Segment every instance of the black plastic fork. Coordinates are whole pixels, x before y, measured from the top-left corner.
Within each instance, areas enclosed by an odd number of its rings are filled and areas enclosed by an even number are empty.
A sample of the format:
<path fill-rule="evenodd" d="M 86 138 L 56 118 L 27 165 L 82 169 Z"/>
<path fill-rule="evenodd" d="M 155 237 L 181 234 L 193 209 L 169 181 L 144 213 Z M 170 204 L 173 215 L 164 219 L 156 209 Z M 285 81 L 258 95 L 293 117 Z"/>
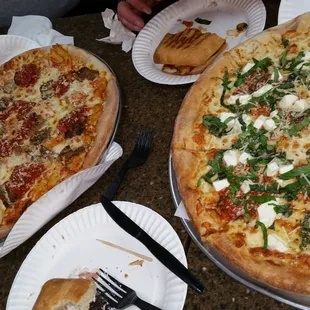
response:
<path fill-rule="evenodd" d="M 131 305 L 135 305 L 143 310 L 162 310 L 146 302 L 139 298 L 134 290 L 130 288 L 118 281 L 113 277 L 101 269 L 100 268 L 100 272 L 95 273 L 99 276 L 100 280 L 93 278 L 93 280 L 97 283 L 99 292 L 108 303 L 112 307 L 116 309 L 124 309 Z"/>
<path fill-rule="evenodd" d="M 142 165 L 145 163 L 151 150 L 152 145 L 153 131 L 146 128 L 142 128 L 139 135 L 134 149 L 129 157 L 122 167 L 112 184 L 110 185 L 105 194 L 105 196 L 111 200 L 113 199 L 123 180 L 128 170 Z"/>

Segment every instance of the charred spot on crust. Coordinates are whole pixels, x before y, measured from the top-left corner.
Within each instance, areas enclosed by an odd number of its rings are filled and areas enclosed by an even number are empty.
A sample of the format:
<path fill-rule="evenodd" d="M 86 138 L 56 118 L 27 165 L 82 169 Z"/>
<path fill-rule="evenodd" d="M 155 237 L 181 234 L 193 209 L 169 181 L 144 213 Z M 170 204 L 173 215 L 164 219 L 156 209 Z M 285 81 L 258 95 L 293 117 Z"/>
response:
<path fill-rule="evenodd" d="M 86 79 L 92 81 L 98 77 L 99 76 L 99 72 L 97 70 L 93 70 L 86 67 L 82 67 L 79 71 L 77 71 L 76 75 L 78 80 L 81 81 L 85 80 Z"/>

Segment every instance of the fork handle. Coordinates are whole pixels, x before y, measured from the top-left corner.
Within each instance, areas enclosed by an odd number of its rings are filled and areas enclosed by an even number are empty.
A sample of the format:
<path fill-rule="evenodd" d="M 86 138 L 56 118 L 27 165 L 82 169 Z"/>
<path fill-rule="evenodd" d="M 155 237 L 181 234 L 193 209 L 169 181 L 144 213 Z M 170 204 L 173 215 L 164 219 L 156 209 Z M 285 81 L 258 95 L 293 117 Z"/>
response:
<path fill-rule="evenodd" d="M 113 199 L 121 184 L 128 170 L 126 163 L 125 163 L 123 167 L 120 170 L 113 182 L 109 187 L 105 193 L 104 195 L 111 200 L 113 200 Z"/>
<path fill-rule="evenodd" d="M 142 310 L 161 310 L 161 309 L 139 298 L 137 298 L 134 302 L 134 304 Z"/>

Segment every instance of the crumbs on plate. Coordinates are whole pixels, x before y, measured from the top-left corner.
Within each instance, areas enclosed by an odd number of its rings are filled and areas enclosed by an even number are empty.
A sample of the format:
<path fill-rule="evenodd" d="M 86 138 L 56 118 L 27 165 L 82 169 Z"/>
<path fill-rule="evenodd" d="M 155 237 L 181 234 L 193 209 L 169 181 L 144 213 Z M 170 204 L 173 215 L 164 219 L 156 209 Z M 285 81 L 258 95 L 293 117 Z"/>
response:
<path fill-rule="evenodd" d="M 144 262 L 144 260 L 136 260 L 134 261 L 130 263 L 129 262 L 129 266 L 138 266 L 142 267 Z"/>

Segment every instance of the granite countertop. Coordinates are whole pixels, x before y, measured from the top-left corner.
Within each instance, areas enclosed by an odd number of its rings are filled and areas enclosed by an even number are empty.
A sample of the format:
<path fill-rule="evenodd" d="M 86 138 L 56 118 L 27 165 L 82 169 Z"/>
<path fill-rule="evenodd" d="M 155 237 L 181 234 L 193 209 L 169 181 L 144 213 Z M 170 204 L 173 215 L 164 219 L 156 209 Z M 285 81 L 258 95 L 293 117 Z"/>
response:
<path fill-rule="evenodd" d="M 174 121 L 183 98 L 191 85 L 169 86 L 155 84 L 145 79 L 138 74 L 133 66 L 131 59 L 131 54 L 122 52 L 119 45 L 110 45 L 94 40 L 108 35 L 99 14 L 74 17 L 63 18 L 53 20 L 54 28 L 64 34 L 74 36 L 76 45 L 89 50 L 106 60 L 115 72 L 120 84 L 123 96 L 123 108 L 120 125 L 115 140 L 123 147 L 124 156 L 109 169 L 105 176 L 54 219 L 21 246 L 0 260 L 0 309 L 5 309 L 6 302 L 10 288 L 15 276 L 27 254 L 46 231 L 67 215 L 83 207 L 98 202 L 100 196 L 110 183 L 133 148 L 140 126 L 153 128 L 155 132 L 153 150 L 146 165 L 135 169 L 129 172 L 117 195 L 115 200 L 122 200 L 140 203 L 155 210 L 168 220 L 177 232 L 182 242 L 186 242 L 187 234 L 178 218 L 173 216 L 175 210 L 169 188 L 168 165 L 169 147 L 173 131 Z M 251 290 L 234 280 L 209 261 L 194 243 L 191 242 L 187 256 L 189 268 L 201 279 L 206 288 L 205 293 L 199 296 L 189 289 L 184 309 L 269 309 L 289 309 L 291 308 Z M 280 0 L 264 0 L 267 10 L 267 27 L 277 24 L 277 13 Z"/>

